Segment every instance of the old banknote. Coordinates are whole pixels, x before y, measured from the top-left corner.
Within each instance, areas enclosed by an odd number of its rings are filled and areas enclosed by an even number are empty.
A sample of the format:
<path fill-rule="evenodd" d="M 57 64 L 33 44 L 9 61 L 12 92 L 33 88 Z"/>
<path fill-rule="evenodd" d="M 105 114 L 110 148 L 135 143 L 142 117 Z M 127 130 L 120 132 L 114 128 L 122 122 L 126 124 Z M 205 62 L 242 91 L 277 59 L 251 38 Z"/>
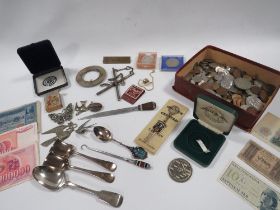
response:
<path fill-rule="evenodd" d="M 253 141 L 249 141 L 242 150 L 239 154 L 238 157 L 249 165 L 254 169 L 259 172 L 274 183 L 280 187 L 280 159 L 260 146 L 254 142 Z"/>
<path fill-rule="evenodd" d="M 279 200 L 280 196 L 279 192 L 276 191 L 263 182 L 253 175 L 251 174 L 234 162 L 232 162 L 223 174 L 218 180 L 236 193 L 241 197 L 252 205 L 255 209 L 264 210 L 280 210 L 280 205 Z"/>
<path fill-rule="evenodd" d="M 21 149 L 19 149 L 1 156 L 0 157 L 0 191 L 8 188 L 32 178 L 32 170 L 37 164 L 38 166 L 38 157 L 36 145 L 37 144 L 33 144 Z"/>
<path fill-rule="evenodd" d="M 0 133 L 2 133 L 16 128 L 25 125 L 35 122 L 37 122 L 38 126 L 38 131 L 39 133 L 41 124 L 40 113 L 40 102 L 35 102 L 33 103 L 27 104 L 17 108 L 13 109 L 0 113 Z"/>
<path fill-rule="evenodd" d="M 4 133 L 0 134 L 0 156 L 3 154 L 7 153 L 20 148 L 23 148 L 29 145 L 34 143 L 38 143 L 39 139 L 37 129 L 37 123 L 33 123 L 8 131 Z"/>
<path fill-rule="evenodd" d="M 265 142 L 269 144 L 279 151 L 280 151 L 280 118 L 268 112 L 256 125 L 253 129 L 252 132 L 253 135 Z"/>

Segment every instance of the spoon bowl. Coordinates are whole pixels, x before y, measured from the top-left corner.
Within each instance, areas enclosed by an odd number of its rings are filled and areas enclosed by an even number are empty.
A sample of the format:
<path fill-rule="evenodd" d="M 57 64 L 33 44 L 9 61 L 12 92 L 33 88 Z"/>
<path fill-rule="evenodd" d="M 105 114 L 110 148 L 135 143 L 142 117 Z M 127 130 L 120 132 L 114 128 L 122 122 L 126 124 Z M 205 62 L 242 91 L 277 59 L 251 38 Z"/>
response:
<path fill-rule="evenodd" d="M 66 183 L 66 178 L 64 173 L 63 170 L 57 169 L 53 167 L 47 166 L 38 166 L 34 168 L 32 174 L 36 181 L 48 189 L 56 191 L 64 187 Z"/>
<path fill-rule="evenodd" d="M 113 138 L 111 133 L 107 128 L 100 126 L 95 126 L 93 129 L 93 131 L 97 138 L 104 142 L 106 142 L 113 141 L 126 148 L 130 151 L 133 157 L 137 159 L 143 159 L 147 158 L 147 152 L 143 149 L 145 148 L 139 147 L 134 147 L 126 145 L 119 141 Z"/>
<path fill-rule="evenodd" d="M 78 171 L 83 172 L 92 176 L 97 177 L 109 183 L 111 183 L 115 180 L 115 176 L 113 174 L 104 172 L 94 171 L 86 169 L 71 165 L 68 159 L 65 159 L 61 157 L 54 154 L 55 153 L 50 153 L 46 158 L 43 163 L 44 166 L 50 166 L 59 169 L 64 170 L 68 170 L 70 169 Z"/>
<path fill-rule="evenodd" d="M 105 202 L 114 207 L 118 207 L 122 204 L 123 200 L 123 199 L 122 195 L 113 192 L 105 191 L 97 191 L 90 189 L 84 187 L 73 183 L 68 180 L 63 170 L 59 169 L 49 166 L 38 166 L 33 169 L 32 174 L 36 181 L 43 186 L 51 190 L 56 191 L 65 187 L 68 187 L 92 194 L 96 196 L 101 200 Z"/>
<path fill-rule="evenodd" d="M 104 142 L 107 142 L 112 140 L 112 135 L 110 131 L 104 127 L 100 126 L 95 126 L 93 129 L 93 131 L 97 138 Z"/>
<path fill-rule="evenodd" d="M 60 141 L 56 141 L 52 147 L 51 147 L 50 151 L 57 155 L 58 156 L 62 157 L 63 158 L 67 159 L 72 156 L 75 152 L 76 151 L 74 146 L 70 144 L 65 143 Z"/>

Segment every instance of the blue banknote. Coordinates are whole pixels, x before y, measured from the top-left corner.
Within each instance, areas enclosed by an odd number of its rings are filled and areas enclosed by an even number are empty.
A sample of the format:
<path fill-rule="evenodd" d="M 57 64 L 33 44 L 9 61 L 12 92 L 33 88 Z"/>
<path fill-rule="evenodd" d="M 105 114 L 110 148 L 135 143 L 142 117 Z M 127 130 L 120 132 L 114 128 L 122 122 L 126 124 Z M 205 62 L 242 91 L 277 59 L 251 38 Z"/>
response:
<path fill-rule="evenodd" d="M 40 130 L 40 102 L 36 102 L 28 104 L 0 113 L 0 134 L 13 129 L 19 127 L 35 122 L 37 122 L 38 126 L 38 130 Z"/>

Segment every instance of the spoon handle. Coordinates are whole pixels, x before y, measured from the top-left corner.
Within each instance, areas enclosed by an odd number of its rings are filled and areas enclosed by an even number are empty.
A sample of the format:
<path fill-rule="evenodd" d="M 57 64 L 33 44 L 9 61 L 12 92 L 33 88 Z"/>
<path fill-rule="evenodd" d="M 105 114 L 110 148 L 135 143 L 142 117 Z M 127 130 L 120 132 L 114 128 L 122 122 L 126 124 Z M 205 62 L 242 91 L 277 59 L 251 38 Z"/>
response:
<path fill-rule="evenodd" d="M 96 196 L 101 200 L 110 205 L 114 207 L 120 207 L 123 201 L 123 196 L 119 194 L 113 192 L 105 191 L 97 191 L 90 189 L 87 188 L 73 183 L 69 181 L 66 183 L 70 188 L 75 189 L 92 194 Z"/>
<path fill-rule="evenodd" d="M 111 171 L 115 171 L 117 167 L 115 163 L 112 162 L 99 159 L 89 156 L 86 155 L 78 152 L 75 152 L 75 154 L 82 157 L 92 161 L 101 166 Z"/>
<path fill-rule="evenodd" d="M 113 174 L 104 172 L 95 171 L 82 168 L 75 166 L 74 166 L 70 165 L 72 166 L 68 166 L 72 169 L 83 172 L 88 174 L 99 178 L 109 183 L 112 183 L 114 181 L 115 177 Z"/>

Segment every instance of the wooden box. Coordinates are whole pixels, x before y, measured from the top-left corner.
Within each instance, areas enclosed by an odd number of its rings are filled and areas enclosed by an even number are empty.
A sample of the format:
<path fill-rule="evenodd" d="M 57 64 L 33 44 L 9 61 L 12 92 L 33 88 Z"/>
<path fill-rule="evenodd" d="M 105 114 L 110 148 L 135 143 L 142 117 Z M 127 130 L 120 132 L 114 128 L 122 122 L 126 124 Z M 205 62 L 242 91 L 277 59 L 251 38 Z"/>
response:
<path fill-rule="evenodd" d="M 276 70 L 258 63 L 226 51 L 213 46 L 207 46 L 196 54 L 177 71 L 175 75 L 175 84 L 173 85 L 173 89 L 184 96 L 193 101 L 194 102 L 199 94 L 207 95 L 221 102 L 230 107 L 234 108 L 238 113 L 238 118 L 235 125 L 242 129 L 246 131 L 250 131 L 267 107 L 271 102 L 276 94 L 279 88 L 280 80 L 280 73 Z M 193 84 L 185 79 L 187 75 L 191 72 L 195 64 L 205 59 L 211 59 L 218 63 L 222 63 L 232 67 L 236 67 L 243 70 L 249 75 L 256 76 L 264 82 L 275 86 L 275 89 L 264 106 L 260 112 L 256 113 L 251 113 L 211 93 L 197 85 Z"/>

